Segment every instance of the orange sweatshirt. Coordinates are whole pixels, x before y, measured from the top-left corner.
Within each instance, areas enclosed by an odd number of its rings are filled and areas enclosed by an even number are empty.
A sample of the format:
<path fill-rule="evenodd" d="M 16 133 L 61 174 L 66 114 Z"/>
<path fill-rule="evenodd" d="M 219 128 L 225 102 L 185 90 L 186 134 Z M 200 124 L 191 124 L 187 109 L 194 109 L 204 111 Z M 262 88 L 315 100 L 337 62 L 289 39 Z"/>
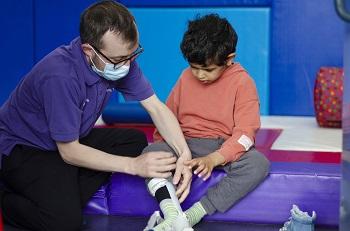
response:
<path fill-rule="evenodd" d="M 240 64 L 236 63 L 229 66 L 217 80 L 209 84 L 203 84 L 193 76 L 190 68 L 185 69 L 174 87 L 167 100 L 166 104 L 175 115 L 186 138 L 216 138 L 223 137 L 225 141 L 218 151 L 225 158 L 225 162 L 234 161 L 240 158 L 255 142 L 255 135 L 260 126 L 259 102 L 257 92 L 254 81 Z M 154 141 L 162 140 L 160 134 L 156 131 L 154 135 Z"/>

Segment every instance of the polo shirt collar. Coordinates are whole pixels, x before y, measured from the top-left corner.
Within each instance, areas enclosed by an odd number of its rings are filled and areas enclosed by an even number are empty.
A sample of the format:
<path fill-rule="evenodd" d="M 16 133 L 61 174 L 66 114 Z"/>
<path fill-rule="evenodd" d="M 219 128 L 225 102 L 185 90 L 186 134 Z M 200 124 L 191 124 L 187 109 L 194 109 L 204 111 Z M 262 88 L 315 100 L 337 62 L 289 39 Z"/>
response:
<path fill-rule="evenodd" d="M 96 73 L 93 71 L 90 65 L 87 61 L 86 57 L 81 47 L 81 42 L 80 37 L 77 37 L 77 38 L 73 40 L 73 49 L 75 54 L 78 54 L 78 66 L 79 64 L 82 68 L 82 73 L 78 73 L 78 75 L 84 75 L 81 77 L 83 77 L 86 83 L 86 84 L 90 86 L 95 84 L 100 81 L 101 81 L 101 77 Z"/>

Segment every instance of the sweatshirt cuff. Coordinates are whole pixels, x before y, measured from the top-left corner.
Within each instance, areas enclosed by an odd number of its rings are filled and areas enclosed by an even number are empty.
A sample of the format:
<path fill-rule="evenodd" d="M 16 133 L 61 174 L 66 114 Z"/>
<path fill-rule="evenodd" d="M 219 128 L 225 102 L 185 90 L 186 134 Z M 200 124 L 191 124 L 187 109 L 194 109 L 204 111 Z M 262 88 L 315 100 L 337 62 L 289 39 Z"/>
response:
<path fill-rule="evenodd" d="M 237 143 L 228 147 L 229 146 L 222 146 L 218 151 L 225 159 L 225 163 L 223 164 L 227 164 L 226 163 L 238 160 L 246 151 L 244 147 L 241 144 Z"/>

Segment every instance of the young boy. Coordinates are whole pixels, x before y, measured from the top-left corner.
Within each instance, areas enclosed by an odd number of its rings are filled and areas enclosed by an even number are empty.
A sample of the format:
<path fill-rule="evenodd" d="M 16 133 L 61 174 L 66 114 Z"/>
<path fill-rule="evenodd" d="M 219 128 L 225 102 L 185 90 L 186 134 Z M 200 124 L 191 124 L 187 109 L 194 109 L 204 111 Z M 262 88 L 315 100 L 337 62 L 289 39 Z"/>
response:
<path fill-rule="evenodd" d="M 259 103 L 256 88 L 253 80 L 239 63 L 232 62 L 236 55 L 237 34 L 227 20 L 215 14 L 209 14 L 190 21 L 181 43 L 181 49 L 185 59 L 189 62 L 189 68 L 185 69 L 172 91 L 167 101 L 167 105 L 173 112 L 179 121 L 180 125 L 192 154 L 193 159 L 189 161 L 183 161 L 185 165 L 194 170 L 194 174 L 206 180 L 210 177 L 213 168 L 221 168 L 228 174 L 215 186 L 209 189 L 207 193 L 189 209 L 183 213 L 176 196 L 174 186 L 166 179 L 155 178 L 147 180 L 148 189 L 159 202 L 161 210 L 164 215 L 164 221 L 152 228 L 155 230 L 175 230 L 179 231 L 196 224 L 207 214 L 211 215 L 217 211 L 224 212 L 231 208 L 234 204 L 257 186 L 267 176 L 269 169 L 269 161 L 254 148 L 255 135 L 260 126 Z M 154 136 L 155 143 L 145 148 L 143 152 L 158 151 L 168 151 L 177 154 L 163 140 L 157 130 Z M 183 198 L 179 198 L 181 203 Z"/>

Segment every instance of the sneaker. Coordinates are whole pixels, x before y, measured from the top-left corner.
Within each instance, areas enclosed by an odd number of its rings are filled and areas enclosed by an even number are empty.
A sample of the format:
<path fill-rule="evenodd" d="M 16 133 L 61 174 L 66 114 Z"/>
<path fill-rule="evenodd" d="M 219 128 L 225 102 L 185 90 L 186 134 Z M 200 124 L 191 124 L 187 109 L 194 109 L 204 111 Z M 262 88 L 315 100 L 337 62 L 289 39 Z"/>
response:
<path fill-rule="evenodd" d="M 309 216 L 307 212 L 304 212 L 299 209 L 298 206 L 294 205 L 290 211 L 292 216 L 290 218 L 279 231 L 314 231 L 314 223 L 316 219 L 316 215 L 315 211 L 312 212 L 312 216 Z"/>
<path fill-rule="evenodd" d="M 173 222 L 171 225 L 172 226 L 163 227 L 162 231 L 193 231 L 192 227 L 190 225 L 185 213 L 182 213 L 177 216 L 177 217 Z M 158 225 L 165 219 L 161 218 L 159 211 L 156 211 L 151 217 L 148 223 L 146 229 L 145 227 L 144 231 L 150 231 Z"/>
<path fill-rule="evenodd" d="M 173 224 L 173 227 L 172 227 L 174 231 L 193 231 L 192 227 L 191 227 L 187 218 L 185 214 L 186 213 L 181 213 L 176 219 Z"/>
<path fill-rule="evenodd" d="M 144 229 L 144 231 L 151 231 L 156 225 L 160 224 L 163 220 L 163 218 L 161 216 L 159 211 L 155 211 L 151 216 L 149 220 L 148 221 L 147 225 Z"/>

